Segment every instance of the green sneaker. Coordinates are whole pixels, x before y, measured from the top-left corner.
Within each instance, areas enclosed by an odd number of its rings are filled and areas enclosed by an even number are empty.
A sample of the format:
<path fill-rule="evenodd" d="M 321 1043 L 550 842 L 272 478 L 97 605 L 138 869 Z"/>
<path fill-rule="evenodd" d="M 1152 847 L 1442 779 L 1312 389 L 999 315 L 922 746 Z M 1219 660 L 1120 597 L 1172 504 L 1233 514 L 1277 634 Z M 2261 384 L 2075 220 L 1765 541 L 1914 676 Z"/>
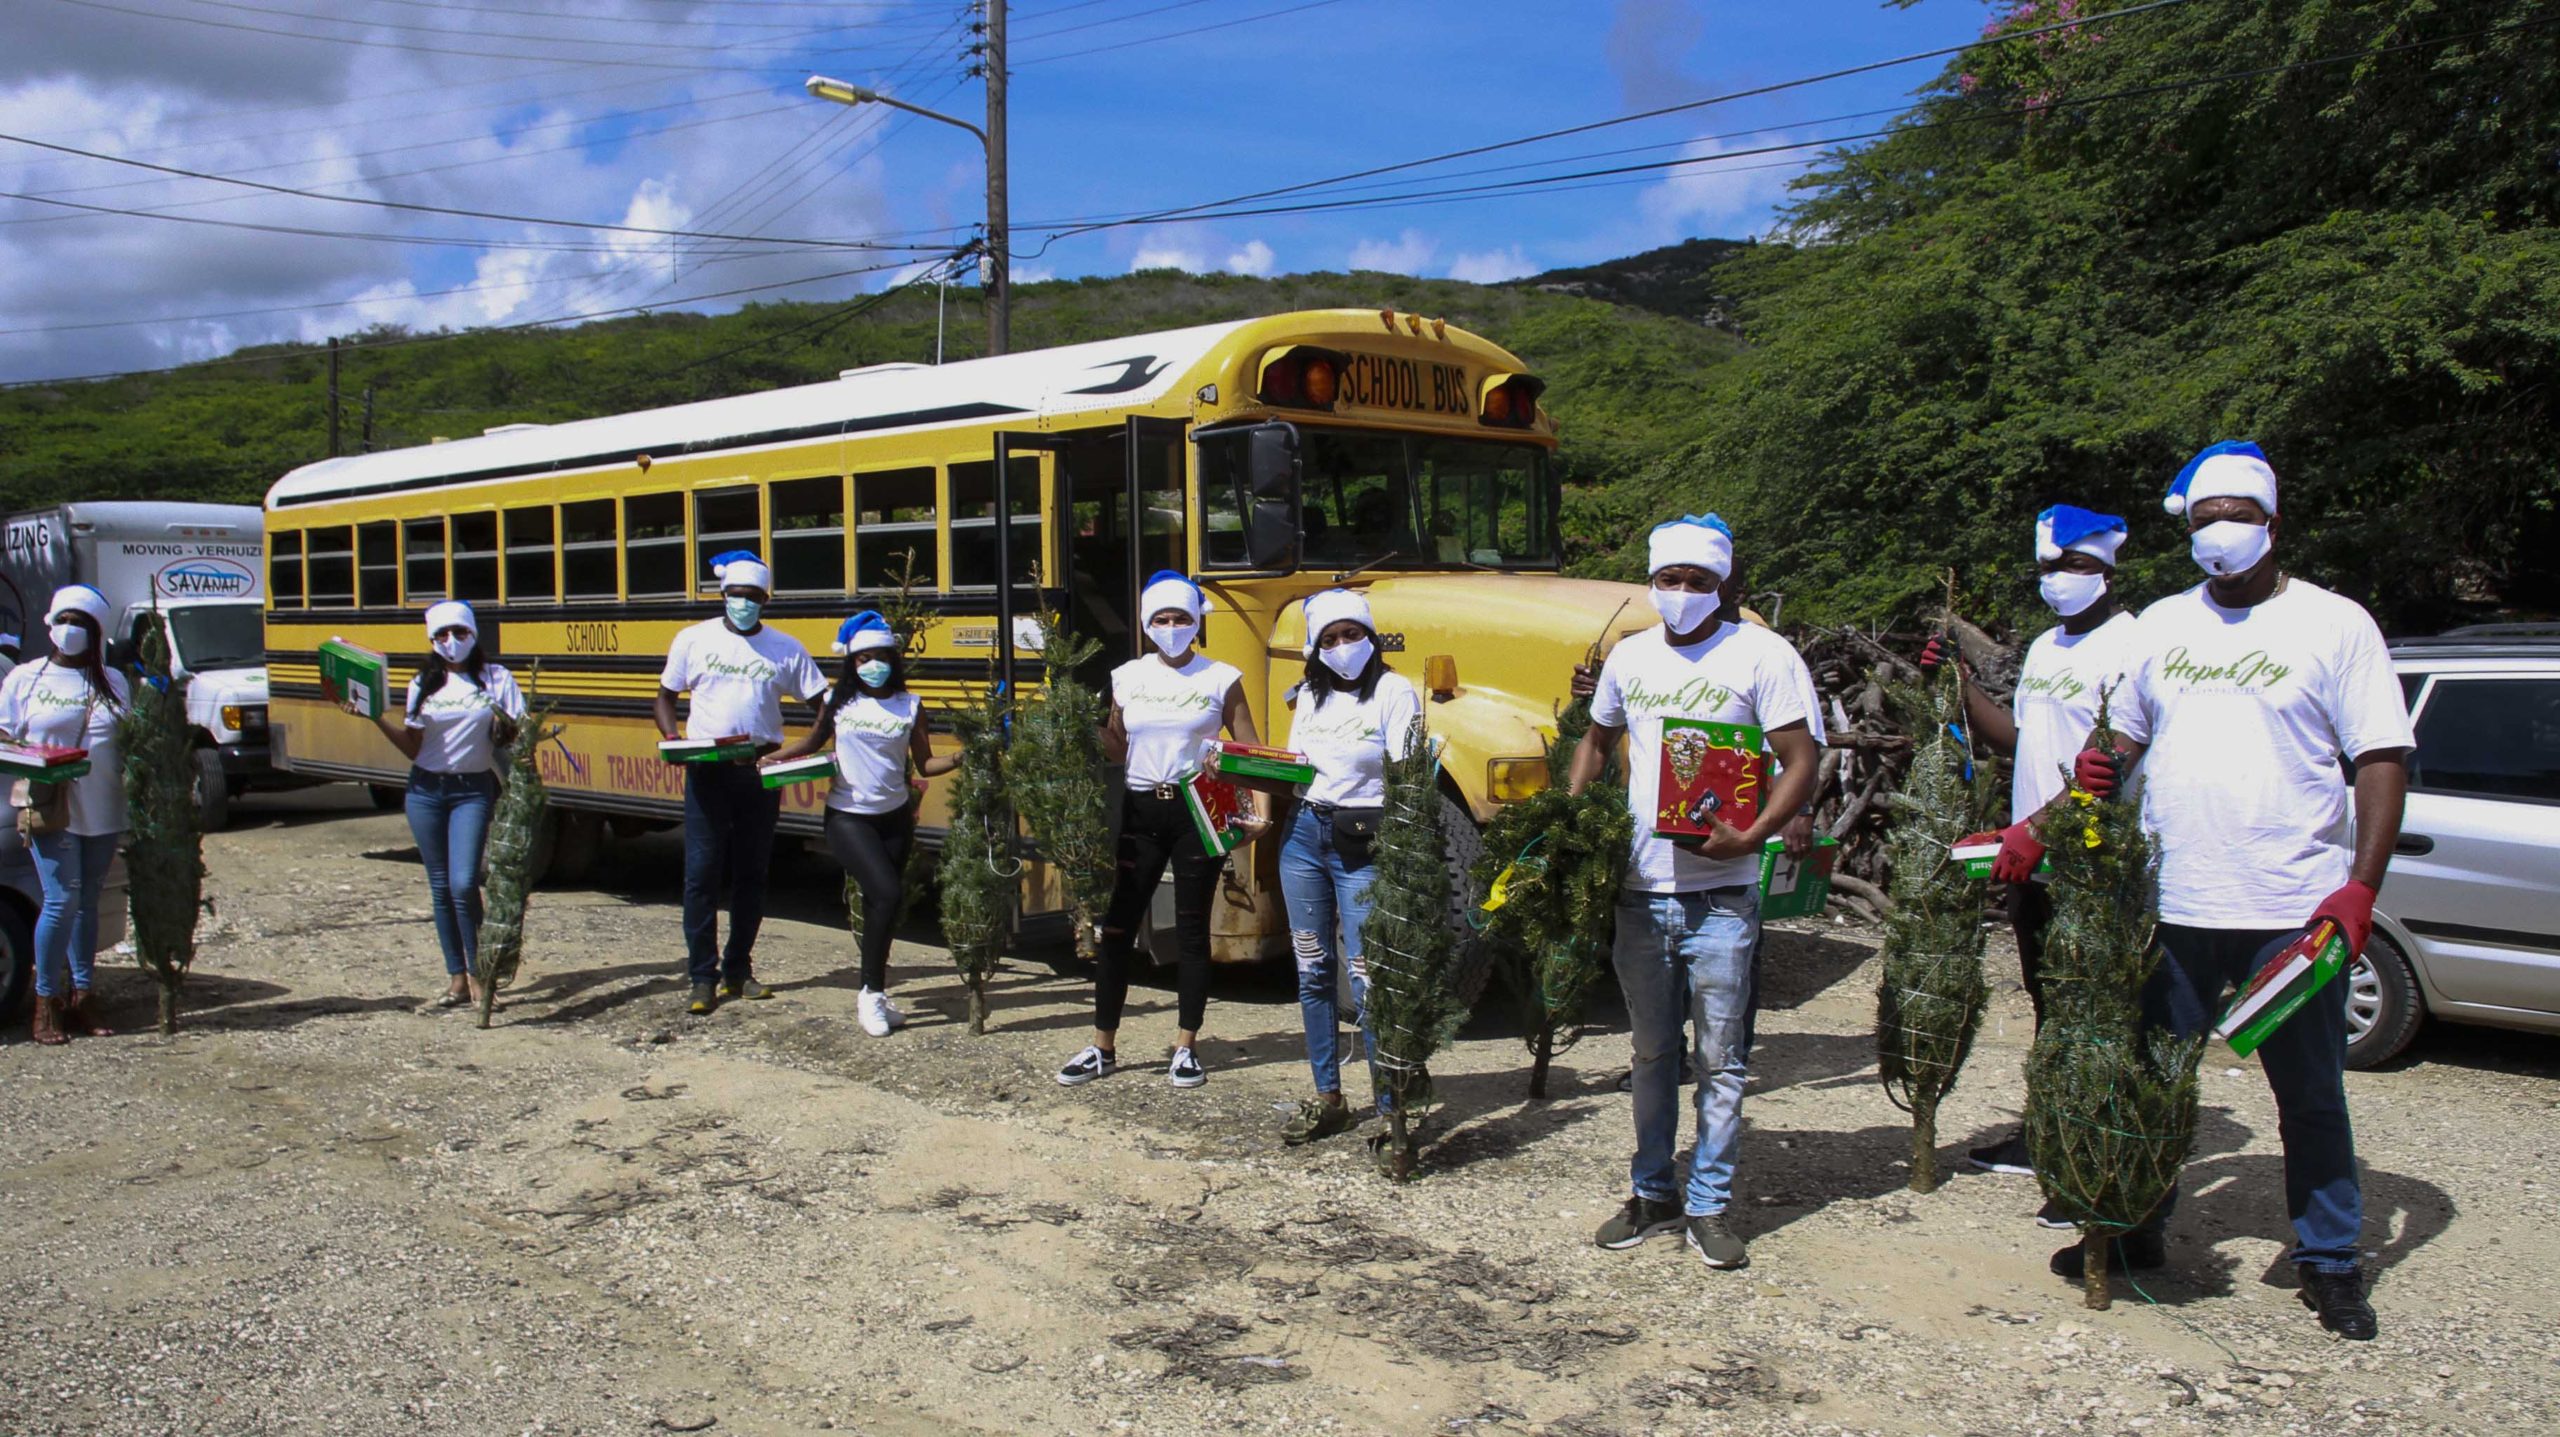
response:
<path fill-rule="evenodd" d="M 1707 1267 L 1720 1270 L 1740 1269 L 1748 1265 L 1747 1248 L 1742 1239 L 1733 1232 L 1722 1212 L 1714 1214 L 1689 1216 L 1686 1220 L 1685 1243 L 1699 1255 Z"/>
<path fill-rule="evenodd" d="M 1282 1136 L 1286 1145 L 1299 1146 L 1348 1131 L 1355 1126 L 1356 1120 L 1343 1102 L 1301 1101 L 1298 1115 L 1284 1125 Z"/>
<path fill-rule="evenodd" d="M 1594 1234 L 1595 1245 L 1608 1250 L 1626 1250 L 1637 1246 L 1650 1238 L 1679 1231 L 1683 1221 L 1681 1205 L 1677 1201 L 1631 1196 L 1618 1212 L 1600 1226 Z"/>
<path fill-rule="evenodd" d="M 750 976 L 725 982 L 722 987 L 722 997 L 734 1001 L 765 1001 L 774 997 L 774 992 Z"/>
<path fill-rule="evenodd" d="M 718 1005 L 718 994 L 713 984 L 698 983 L 692 986 L 690 999 L 686 1011 L 691 1015 L 699 1016 L 711 1014 Z"/>

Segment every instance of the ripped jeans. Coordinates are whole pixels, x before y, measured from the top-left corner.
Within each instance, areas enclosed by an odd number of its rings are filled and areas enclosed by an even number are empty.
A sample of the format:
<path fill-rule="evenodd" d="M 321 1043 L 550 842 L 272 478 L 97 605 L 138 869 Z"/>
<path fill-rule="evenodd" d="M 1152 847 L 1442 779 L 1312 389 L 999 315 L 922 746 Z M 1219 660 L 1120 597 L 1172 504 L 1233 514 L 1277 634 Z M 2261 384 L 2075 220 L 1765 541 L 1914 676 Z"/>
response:
<path fill-rule="evenodd" d="M 1279 860 L 1279 874 L 1290 926 L 1308 1058 L 1318 1094 L 1337 1094 L 1341 1089 L 1338 992 L 1342 980 L 1341 965 L 1347 961 L 1350 993 L 1363 1035 L 1364 1053 L 1375 1055 L 1366 1007 L 1367 973 L 1361 954 L 1361 931 L 1369 912 L 1369 891 L 1375 875 L 1374 863 L 1348 868 L 1333 841 L 1331 814 L 1301 801 L 1292 816 Z M 1379 1085 L 1373 1059 L 1370 1079 L 1381 1112 L 1391 1107 L 1387 1092 Z"/>

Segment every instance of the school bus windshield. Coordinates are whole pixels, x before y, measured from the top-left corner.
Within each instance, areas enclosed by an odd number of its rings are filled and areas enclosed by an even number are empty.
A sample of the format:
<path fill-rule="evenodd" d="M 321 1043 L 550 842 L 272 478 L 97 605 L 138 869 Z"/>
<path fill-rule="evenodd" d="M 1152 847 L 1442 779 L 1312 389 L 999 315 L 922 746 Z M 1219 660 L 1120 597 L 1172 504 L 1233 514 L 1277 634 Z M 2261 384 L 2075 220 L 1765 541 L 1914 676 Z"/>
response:
<path fill-rule="evenodd" d="M 1311 428 L 1302 431 L 1302 566 L 1312 570 L 1482 568 L 1553 568 L 1558 564 L 1553 493 L 1543 450 L 1531 445 Z"/>

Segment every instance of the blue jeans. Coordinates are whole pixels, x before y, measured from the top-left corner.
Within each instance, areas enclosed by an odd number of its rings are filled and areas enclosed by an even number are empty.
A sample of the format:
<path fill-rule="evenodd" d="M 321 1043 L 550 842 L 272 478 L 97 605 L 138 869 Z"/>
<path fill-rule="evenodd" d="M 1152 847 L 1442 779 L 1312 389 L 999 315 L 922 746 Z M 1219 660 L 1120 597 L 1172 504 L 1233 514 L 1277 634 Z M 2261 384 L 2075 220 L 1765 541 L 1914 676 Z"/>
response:
<path fill-rule="evenodd" d="M 750 763 L 687 765 L 685 799 L 685 855 L 682 900 L 688 976 L 695 985 L 740 981 L 751 975 L 752 948 L 761 925 L 769 867 L 781 800 L 780 790 L 763 789 L 757 768 Z M 730 929 L 725 955 L 717 946 L 717 917 L 724 872 L 730 913 Z"/>
<path fill-rule="evenodd" d="M 2276 1103 L 2283 1154 L 2286 1205 L 2297 1238 L 2290 1260 L 2328 1272 L 2355 1272 L 2362 1219 L 2362 1196 L 2344 1090 L 2347 983 L 2334 979 L 2266 1039 L 2257 1051 Z M 2229 990 L 2244 984 L 2275 951 L 2299 937 L 2302 930 L 2220 930 L 2161 924 L 2157 930 L 2165 952 L 2142 996 L 2146 1019 L 2186 1037 L 2209 1031 Z M 2164 1226 L 2177 1196 L 2173 1190 L 2151 1225 Z"/>
<path fill-rule="evenodd" d="M 36 837 L 30 842 L 42 897 L 35 929 L 35 991 L 40 997 L 69 997 L 57 975 L 67 969 L 69 989 L 84 992 L 92 987 L 101 898 L 121 834 L 85 836 L 60 832 Z"/>
<path fill-rule="evenodd" d="M 1745 1081 L 1752 959 L 1760 928 L 1756 883 L 1677 894 L 1622 892 L 1616 910 L 1613 962 L 1630 1017 L 1633 1058 L 1631 1081 L 1637 1147 L 1630 1171 L 1634 1193 L 1659 1202 L 1675 1199 L 1674 1157 L 1679 1130 L 1679 1054 L 1684 1020 L 1692 1027 L 1698 1133 L 1684 1192 L 1676 1194 L 1692 1217 L 1720 1213 L 1730 1204 Z"/>
<path fill-rule="evenodd" d="M 1391 1110 L 1391 1097 L 1378 1081 L 1374 1061 L 1374 1038 L 1366 1008 L 1367 972 L 1361 953 L 1361 931 L 1370 910 L 1369 891 L 1376 873 L 1373 862 L 1350 868 L 1335 844 L 1330 813 L 1300 802 L 1290 824 L 1279 858 L 1279 875 L 1288 916 L 1308 1058 L 1319 1095 L 1340 1093 L 1338 990 L 1343 962 L 1348 962 L 1350 988 L 1366 1054 L 1371 1055 L 1371 1082 L 1380 1112 Z"/>
<path fill-rule="evenodd" d="M 405 813 L 427 873 L 437 936 L 449 977 L 470 973 L 476 956 L 477 936 L 483 915 L 482 874 L 487 835 L 500 785 L 495 772 L 443 773 L 412 766 L 406 792 Z"/>

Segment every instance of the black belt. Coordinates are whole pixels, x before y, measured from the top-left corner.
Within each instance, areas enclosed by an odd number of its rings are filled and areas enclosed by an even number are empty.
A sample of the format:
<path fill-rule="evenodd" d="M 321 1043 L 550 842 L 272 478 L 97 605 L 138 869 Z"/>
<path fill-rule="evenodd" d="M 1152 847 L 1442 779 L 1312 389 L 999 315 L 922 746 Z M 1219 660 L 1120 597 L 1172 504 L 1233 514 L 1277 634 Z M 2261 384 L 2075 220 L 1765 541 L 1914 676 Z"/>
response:
<path fill-rule="evenodd" d="M 1142 786 L 1131 786 L 1129 792 L 1140 795 L 1150 796 L 1160 801 L 1169 802 L 1178 801 L 1182 794 L 1183 784 L 1175 781 Z"/>

